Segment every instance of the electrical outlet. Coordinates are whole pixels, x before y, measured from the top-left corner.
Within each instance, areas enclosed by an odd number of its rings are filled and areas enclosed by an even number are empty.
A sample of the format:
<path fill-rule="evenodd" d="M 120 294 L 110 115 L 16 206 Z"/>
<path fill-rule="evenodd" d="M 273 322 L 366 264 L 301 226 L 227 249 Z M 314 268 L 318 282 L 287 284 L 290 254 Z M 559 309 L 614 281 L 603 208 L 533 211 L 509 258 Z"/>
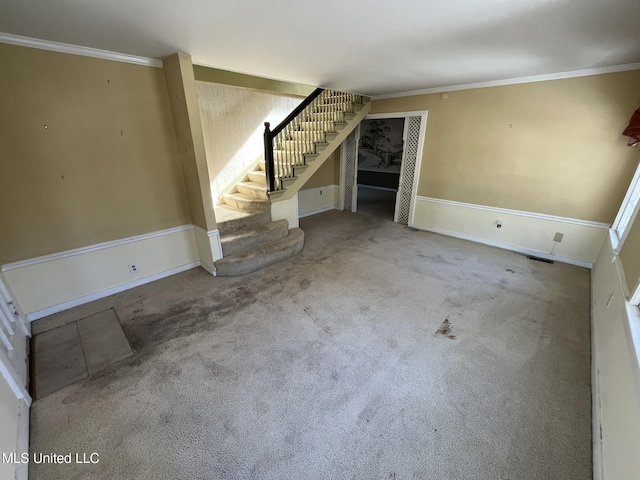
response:
<path fill-rule="evenodd" d="M 562 242 L 562 241 L 564 234 L 559 232 L 556 232 L 555 236 L 553 241 L 558 243 Z"/>
<path fill-rule="evenodd" d="M 497 220 L 496 224 L 496 228 L 501 228 L 502 226 L 502 220 Z"/>
<path fill-rule="evenodd" d="M 138 264 L 132 263 L 133 264 L 128 264 L 128 267 L 131 275 L 135 274 L 139 272 L 139 268 Z"/>
<path fill-rule="evenodd" d="M 323 191 L 321 189 L 319 193 L 321 194 L 319 195 L 323 195 Z"/>

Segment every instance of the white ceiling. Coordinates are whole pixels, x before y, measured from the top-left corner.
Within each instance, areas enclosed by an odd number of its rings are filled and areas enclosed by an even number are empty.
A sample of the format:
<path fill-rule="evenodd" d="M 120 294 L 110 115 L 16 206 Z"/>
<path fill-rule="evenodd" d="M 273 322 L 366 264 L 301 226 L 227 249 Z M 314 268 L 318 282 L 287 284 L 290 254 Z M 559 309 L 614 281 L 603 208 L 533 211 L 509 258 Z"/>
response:
<path fill-rule="evenodd" d="M 640 0 L 397 0 L 384 2 L 373 0 L 92 0 L 1 0 L 0 5 L 0 32 L 8 33 L 146 57 L 160 58 L 177 51 L 191 53 L 194 63 L 250 74 L 373 95 L 563 72 L 640 62 Z"/>

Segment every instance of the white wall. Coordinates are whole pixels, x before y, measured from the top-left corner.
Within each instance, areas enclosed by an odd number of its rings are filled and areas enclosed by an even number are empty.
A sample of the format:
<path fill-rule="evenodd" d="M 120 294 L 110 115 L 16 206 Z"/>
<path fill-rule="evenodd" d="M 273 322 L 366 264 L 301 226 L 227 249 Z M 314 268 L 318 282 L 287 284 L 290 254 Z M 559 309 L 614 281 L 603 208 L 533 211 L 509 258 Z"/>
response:
<path fill-rule="evenodd" d="M 298 213 L 299 217 L 303 217 L 319 213 L 333 209 L 339 208 L 339 200 L 340 190 L 339 185 L 324 185 L 326 186 L 317 187 L 298 191 Z"/>
<path fill-rule="evenodd" d="M 0 376 L 0 424 L 1 428 L 0 441 L 0 479 L 26 478 L 24 475 L 24 468 L 21 468 L 22 472 L 22 477 L 16 474 L 16 465 L 2 462 L 2 454 L 16 453 L 21 454 L 23 446 L 21 444 L 21 424 L 25 419 L 25 415 L 28 415 L 28 407 L 24 407 L 24 402 L 18 400 L 4 378 Z M 26 445 L 28 450 L 28 442 Z"/>
<path fill-rule="evenodd" d="M 271 206 L 271 216 L 273 221 L 284 219 L 288 220 L 289 228 L 299 228 L 298 203 L 298 192 L 291 198 L 286 200 L 272 201 Z"/>
<path fill-rule="evenodd" d="M 425 197 L 416 197 L 412 215 L 409 221 L 410 226 L 530 254 L 588 267 L 594 263 L 604 241 L 608 236 L 608 225 L 575 219 L 463 203 Z M 564 234 L 562 241 L 556 244 L 553 240 L 557 232 Z M 502 228 L 497 228 L 497 220 L 502 220 Z"/>
<path fill-rule="evenodd" d="M 200 257 L 193 224 L 142 235 L 8 264 L 2 265 L 2 276 L 12 297 L 30 321 L 87 302 L 200 265 Z M 133 274 L 129 272 L 129 263 L 135 263 L 139 270 Z M 217 241 L 218 237 L 212 234 L 209 239 Z M 209 263 L 216 259 L 208 259 Z"/>
<path fill-rule="evenodd" d="M 601 455 L 601 465 L 594 464 L 594 479 L 601 472 L 603 480 L 637 480 L 640 476 L 640 389 L 638 383 L 640 376 L 638 364 L 637 348 L 640 344 L 634 348 L 632 337 L 630 333 L 630 321 L 638 328 L 640 313 L 635 307 L 635 318 L 628 315 L 628 305 L 625 299 L 623 281 L 616 260 L 612 263 L 614 256 L 610 241 L 607 239 L 594 266 L 592 307 L 593 311 L 593 355 L 597 374 L 594 389 L 594 403 L 595 415 L 601 426 L 602 450 L 594 452 L 594 459 Z M 596 428 L 596 445 L 598 432 Z"/>
<path fill-rule="evenodd" d="M 1 462 L 3 453 L 8 454 L 13 453 L 20 454 L 29 450 L 28 438 L 30 397 L 27 391 L 28 371 L 27 344 L 30 333 L 30 326 L 23 315 L 15 315 L 12 309 L 8 307 L 8 302 L 13 300 L 8 294 L 4 284 L 0 280 L 0 326 L 3 336 L 0 346 L 0 478 L 23 479 L 27 474 L 27 466 Z"/>
<path fill-rule="evenodd" d="M 269 121 L 272 129 L 302 102 L 303 97 L 273 93 L 240 87 L 197 81 L 196 86 L 204 139 L 209 175 L 214 203 L 224 193 L 228 193 L 228 188 L 241 180 L 241 174 L 263 157 L 264 147 L 263 139 L 264 122 Z"/>

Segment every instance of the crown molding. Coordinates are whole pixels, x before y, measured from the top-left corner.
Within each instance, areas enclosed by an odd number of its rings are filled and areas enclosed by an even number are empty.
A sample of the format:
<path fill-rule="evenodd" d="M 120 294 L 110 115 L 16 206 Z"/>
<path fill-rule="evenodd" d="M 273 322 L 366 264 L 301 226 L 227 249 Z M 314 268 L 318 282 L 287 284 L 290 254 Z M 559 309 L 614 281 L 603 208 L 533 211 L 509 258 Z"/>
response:
<path fill-rule="evenodd" d="M 580 70 L 515 78 L 491 81 L 456 85 L 401 92 L 397 93 L 372 96 L 372 100 L 378 100 L 420 95 L 482 88 L 520 84 L 562 79 L 619 72 L 635 70 L 640 70 L 640 62 L 634 63 L 604 67 L 600 67 Z"/>
<path fill-rule="evenodd" d="M 10 44 L 20 46 L 45 50 L 89 57 L 133 64 L 151 67 L 162 68 L 163 64 L 162 60 L 152 58 L 142 57 L 81 46 L 39 39 L 0 32 L 0 43 Z"/>

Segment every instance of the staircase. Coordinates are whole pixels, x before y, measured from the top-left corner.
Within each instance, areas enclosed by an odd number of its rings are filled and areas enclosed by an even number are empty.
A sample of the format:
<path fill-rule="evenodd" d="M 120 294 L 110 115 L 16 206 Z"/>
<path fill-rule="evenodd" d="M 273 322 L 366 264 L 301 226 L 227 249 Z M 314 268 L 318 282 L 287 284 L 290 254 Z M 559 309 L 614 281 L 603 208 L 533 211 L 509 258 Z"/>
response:
<path fill-rule="evenodd" d="M 370 110 L 369 98 L 347 93 L 318 89 L 272 131 L 265 123 L 265 155 L 229 193 L 223 195 L 215 212 L 221 237 L 223 257 L 215 263 L 217 276 L 229 276 L 244 275 L 294 255 L 302 249 L 304 242 L 304 233 L 298 228 L 290 229 L 286 220 L 271 221 L 271 202 L 291 199 L 357 126 Z"/>

